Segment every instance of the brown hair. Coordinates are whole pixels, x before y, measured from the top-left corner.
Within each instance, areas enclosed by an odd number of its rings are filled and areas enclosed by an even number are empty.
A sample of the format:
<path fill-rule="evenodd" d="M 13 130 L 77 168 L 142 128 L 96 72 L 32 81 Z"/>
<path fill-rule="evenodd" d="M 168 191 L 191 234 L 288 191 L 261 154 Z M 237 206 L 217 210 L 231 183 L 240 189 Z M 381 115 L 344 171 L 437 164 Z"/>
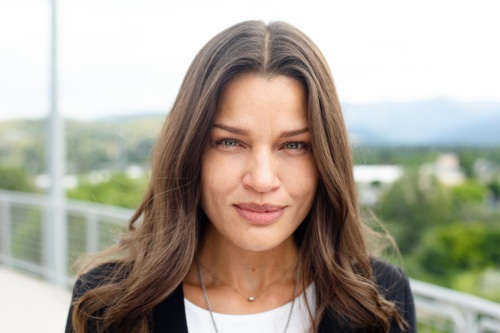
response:
<path fill-rule="evenodd" d="M 107 253 L 121 254 L 108 280 L 74 302 L 73 322 L 76 332 L 84 332 L 89 322 L 97 316 L 102 330 L 112 328 L 120 332 L 148 332 L 148 316 L 152 308 L 172 293 L 185 277 L 192 263 L 206 219 L 200 207 L 200 184 L 201 158 L 216 114 L 218 97 L 224 85 L 233 78 L 249 72 L 268 77 L 283 75 L 296 79 L 304 85 L 308 98 L 308 120 L 312 138 L 312 148 L 319 175 L 318 189 L 310 214 L 295 233 L 301 259 L 303 281 L 312 279 L 316 285 L 316 310 L 313 323 L 316 332 L 320 320 L 327 312 L 356 326 L 376 332 L 386 332 L 390 325 L 390 318 L 395 318 L 402 325 L 395 305 L 381 297 L 375 286 L 369 255 L 364 242 L 363 228 L 358 211 L 350 148 L 338 98 L 329 68 L 319 49 L 301 32 L 288 24 L 277 22 L 267 25 L 256 20 L 238 24 L 218 34 L 204 46 L 195 58 L 189 69 L 155 146 L 151 179 L 143 201 L 129 224 L 129 231 L 118 245 Z"/>

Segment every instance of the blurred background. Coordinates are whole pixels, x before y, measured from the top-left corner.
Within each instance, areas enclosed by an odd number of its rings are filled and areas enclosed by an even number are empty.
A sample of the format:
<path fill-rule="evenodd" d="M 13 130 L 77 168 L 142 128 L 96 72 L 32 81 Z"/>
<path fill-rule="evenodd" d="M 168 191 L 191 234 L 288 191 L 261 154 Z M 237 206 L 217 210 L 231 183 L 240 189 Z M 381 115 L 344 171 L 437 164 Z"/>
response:
<path fill-rule="evenodd" d="M 236 1 L 85 0 L 1 0 L 0 5 L 0 270 L 0 281 L 8 275 L 19 282 L 31 276 L 67 293 L 76 274 L 75 259 L 83 254 L 97 251 L 115 242 L 139 202 L 148 180 L 151 150 L 163 120 L 173 102 L 184 75 L 196 52 L 215 34 L 237 22 L 250 19 L 287 21 L 302 30 L 319 46 L 328 61 L 337 86 L 350 136 L 356 165 L 354 171 L 363 210 L 375 213 L 395 238 L 417 297 L 421 332 L 500 332 L 500 82 L 499 3 L 495 1 L 400 1 L 392 0 L 370 1 Z M 70 296 L 58 296 L 65 312 Z"/>

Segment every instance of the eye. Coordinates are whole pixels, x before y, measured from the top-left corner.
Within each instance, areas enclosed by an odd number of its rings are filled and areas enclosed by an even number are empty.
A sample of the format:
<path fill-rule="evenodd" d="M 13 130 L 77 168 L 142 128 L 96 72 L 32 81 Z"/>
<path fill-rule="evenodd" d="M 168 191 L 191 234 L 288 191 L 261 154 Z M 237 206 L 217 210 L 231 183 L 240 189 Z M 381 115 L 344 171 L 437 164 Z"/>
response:
<path fill-rule="evenodd" d="M 283 148 L 286 149 L 294 150 L 303 149 L 307 149 L 308 147 L 308 146 L 305 142 L 297 141 L 291 141 L 293 142 L 288 142 L 283 145 Z"/>
<path fill-rule="evenodd" d="M 215 144 L 218 145 L 226 146 L 230 147 L 234 147 L 239 145 L 239 143 L 236 139 L 230 138 L 222 138 L 217 140 L 216 139 Z"/>

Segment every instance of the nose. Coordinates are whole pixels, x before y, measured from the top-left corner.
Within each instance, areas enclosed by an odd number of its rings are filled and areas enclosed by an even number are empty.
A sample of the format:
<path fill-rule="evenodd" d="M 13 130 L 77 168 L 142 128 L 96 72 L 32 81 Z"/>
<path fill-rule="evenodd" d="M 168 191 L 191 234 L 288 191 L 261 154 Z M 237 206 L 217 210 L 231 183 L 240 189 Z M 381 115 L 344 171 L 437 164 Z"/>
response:
<path fill-rule="evenodd" d="M 260 193 L 264 193 L 272 191 L 276 189 L 280 186 L 280 180 L 278 174 L 278 161 L 271 151 L 264 149 L 259 149 L 252 153 L 250 159 L 247 164 L 247 170 L 243 177 L 243 183 L 244 187 Z"/>

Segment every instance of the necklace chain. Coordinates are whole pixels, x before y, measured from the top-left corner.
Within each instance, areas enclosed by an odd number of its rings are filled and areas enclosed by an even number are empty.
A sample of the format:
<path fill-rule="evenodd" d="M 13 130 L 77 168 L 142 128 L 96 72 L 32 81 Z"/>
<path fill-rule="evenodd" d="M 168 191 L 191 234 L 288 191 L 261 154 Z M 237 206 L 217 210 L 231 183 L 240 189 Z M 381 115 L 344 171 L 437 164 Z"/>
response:
<path fill-rule="evenodd" d="M 215 332 L 219 333 L 215 320 L 207 290 L 206 289 L 204 281 L 201 270 L 201 269 L 197 254 L 195 259 L 200 281 L 205 302 L 208 309 Z M 292 303 L 288 314 L 287 321 L 283 333 L 287 332 L 291 319 L 295 302 L 296 295 L 298 287 L 299 268 L 297 264 L 297 270 L 294 289 Z"/>
<path fill-rule="evenodd" d="M 247 301 L 252 302 L 256 300 L 259 297 L 266 291 L 271 287 L 285 275 L 288 271 L 288 269 L 286 270 L 280 278 L 275 281 L 268 286 L 258 294 L 256 296 L 255 294 L 248 296 L 246 296 L 229 284 L 214 276 L 204 265 L 200 263 L 200 267 L 205 269 L 210 275 L 214 279 L 235 291 L 238 294 L 247 300 Z"/>

